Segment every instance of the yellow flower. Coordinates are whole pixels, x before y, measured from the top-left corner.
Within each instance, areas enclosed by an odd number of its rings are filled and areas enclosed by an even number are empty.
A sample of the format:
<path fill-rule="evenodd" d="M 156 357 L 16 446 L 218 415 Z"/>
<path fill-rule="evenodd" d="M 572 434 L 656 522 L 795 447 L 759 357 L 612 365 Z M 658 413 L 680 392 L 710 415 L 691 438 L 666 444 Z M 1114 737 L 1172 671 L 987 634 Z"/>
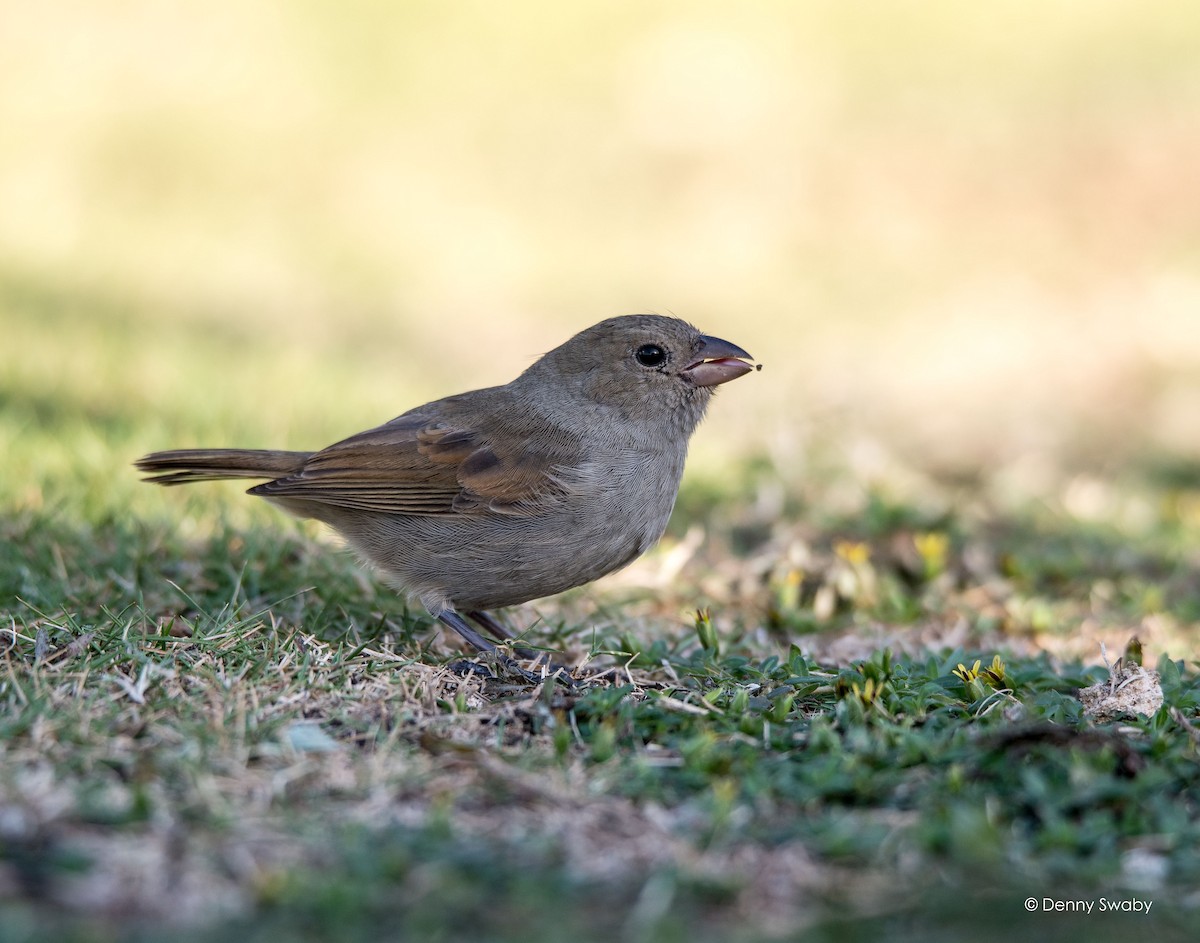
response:
<path fill-rule="evenodd" d="M 835 541 L 833 548 L 837 556 L 854 566 L 862 566 L 870 561 L 870 547 L 865 542 L 849 541 Z"/>
<path fill-rule="evenodd" d="M 1009 682 L 1006 676 L 1005 667 L 1003 662 L 998 654 L 994 656 L 991 666 L 984 669 L 981 673 L 992 687 L 996 689 L 1006 688 L 1010 686 Z"/>
<path fill-rule="evenodd" d="M 979 678 L 981 665 L 981 660 L 976 660 L 972 668 L 967 668 L 964 664 L 960 663 L 952 673 L 966 684 L 969 684 Z"/>
<path fill-rule="evenodd" d="M 948 535 L 940 532 L 927 532 L 914 535 L 913 540 L 914 545 L 924 564 L 927 576 L 935 576 L 944 571 L 950 542 Z"/>

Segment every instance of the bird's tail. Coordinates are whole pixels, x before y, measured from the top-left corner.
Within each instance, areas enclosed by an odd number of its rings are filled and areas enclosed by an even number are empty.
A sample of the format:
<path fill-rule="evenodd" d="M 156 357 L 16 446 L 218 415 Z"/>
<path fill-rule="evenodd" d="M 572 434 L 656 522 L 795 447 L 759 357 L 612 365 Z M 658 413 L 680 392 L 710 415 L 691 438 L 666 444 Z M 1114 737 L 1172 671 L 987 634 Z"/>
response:
<path fill-rule="evenodd" d="M 208 480 L 237 479 L 274 479 L 298 472 L 313 453 L 275 450 L 225 449 L 187 449 L 151 453 L 137 460 L 134 465 L 147 475 L 146 481 L 168 486 Z"/>

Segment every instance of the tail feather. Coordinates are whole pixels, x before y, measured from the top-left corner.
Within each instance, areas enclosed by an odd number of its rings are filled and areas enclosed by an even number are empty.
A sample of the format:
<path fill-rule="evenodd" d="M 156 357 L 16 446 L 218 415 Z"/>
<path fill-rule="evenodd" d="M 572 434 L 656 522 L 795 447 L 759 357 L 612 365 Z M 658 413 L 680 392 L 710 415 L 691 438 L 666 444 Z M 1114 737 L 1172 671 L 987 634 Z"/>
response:
<path fill-rule="evenodd" d="M 273 450 L 227 449 L 188 449 L 155 452 L 138 459 L 134 465 L 149 476 L 143 480 L 168 486 L 208 480 L 239 479 L 274 479 L 298 472 L 313 453 Z"/>

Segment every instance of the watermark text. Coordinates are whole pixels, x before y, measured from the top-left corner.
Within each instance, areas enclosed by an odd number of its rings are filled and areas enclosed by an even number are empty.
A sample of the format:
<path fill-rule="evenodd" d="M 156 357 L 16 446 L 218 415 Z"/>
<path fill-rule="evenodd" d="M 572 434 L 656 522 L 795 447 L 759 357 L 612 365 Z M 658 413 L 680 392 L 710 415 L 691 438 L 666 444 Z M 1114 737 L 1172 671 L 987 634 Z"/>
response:
<path fill-rule="evenodd" d="M 1024 903 L 1025 909 L 1031 912 L 1078 913 L 1087 915 L 1113 913 L 1135 913 L 1148 914 L 1153 906 L 1154 901 L 1137 898 L 1116 898 L 1104 897 L 1093 899 L 1064 899 L 1045 897 L 1028 897 Z"/>

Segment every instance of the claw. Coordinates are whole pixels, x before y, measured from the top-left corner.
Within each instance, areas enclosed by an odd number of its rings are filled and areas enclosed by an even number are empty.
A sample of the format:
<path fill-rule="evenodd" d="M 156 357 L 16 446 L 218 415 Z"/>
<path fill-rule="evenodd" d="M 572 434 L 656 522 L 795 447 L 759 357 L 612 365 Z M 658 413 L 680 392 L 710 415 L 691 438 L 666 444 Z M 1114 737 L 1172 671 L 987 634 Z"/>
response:
<path fill-rule="evenodd" d="M 566 667 L 547 661 L 546 666 L 547 674 L 540 674 L 524 668 L 511 658 L 501 653 L 498 648 L 469 626 L 457 611 L 447 608 L 435 614 L 438 620 L 453 630 L 478 651 L 492 655 L 506 669 L 531 684 L 541 684 L 553 675 L 566 686 L 573 688 L 579 685 Z M 485 612 L 471 612 L 470 617 L 498 635 L 511 640 L 513 635 Z M 543 655 L 518 646 L 515 650 L 520 656 L 534 659 L 535 665 Z M 486 669 L 479 672 L 485 673 Z"/>

